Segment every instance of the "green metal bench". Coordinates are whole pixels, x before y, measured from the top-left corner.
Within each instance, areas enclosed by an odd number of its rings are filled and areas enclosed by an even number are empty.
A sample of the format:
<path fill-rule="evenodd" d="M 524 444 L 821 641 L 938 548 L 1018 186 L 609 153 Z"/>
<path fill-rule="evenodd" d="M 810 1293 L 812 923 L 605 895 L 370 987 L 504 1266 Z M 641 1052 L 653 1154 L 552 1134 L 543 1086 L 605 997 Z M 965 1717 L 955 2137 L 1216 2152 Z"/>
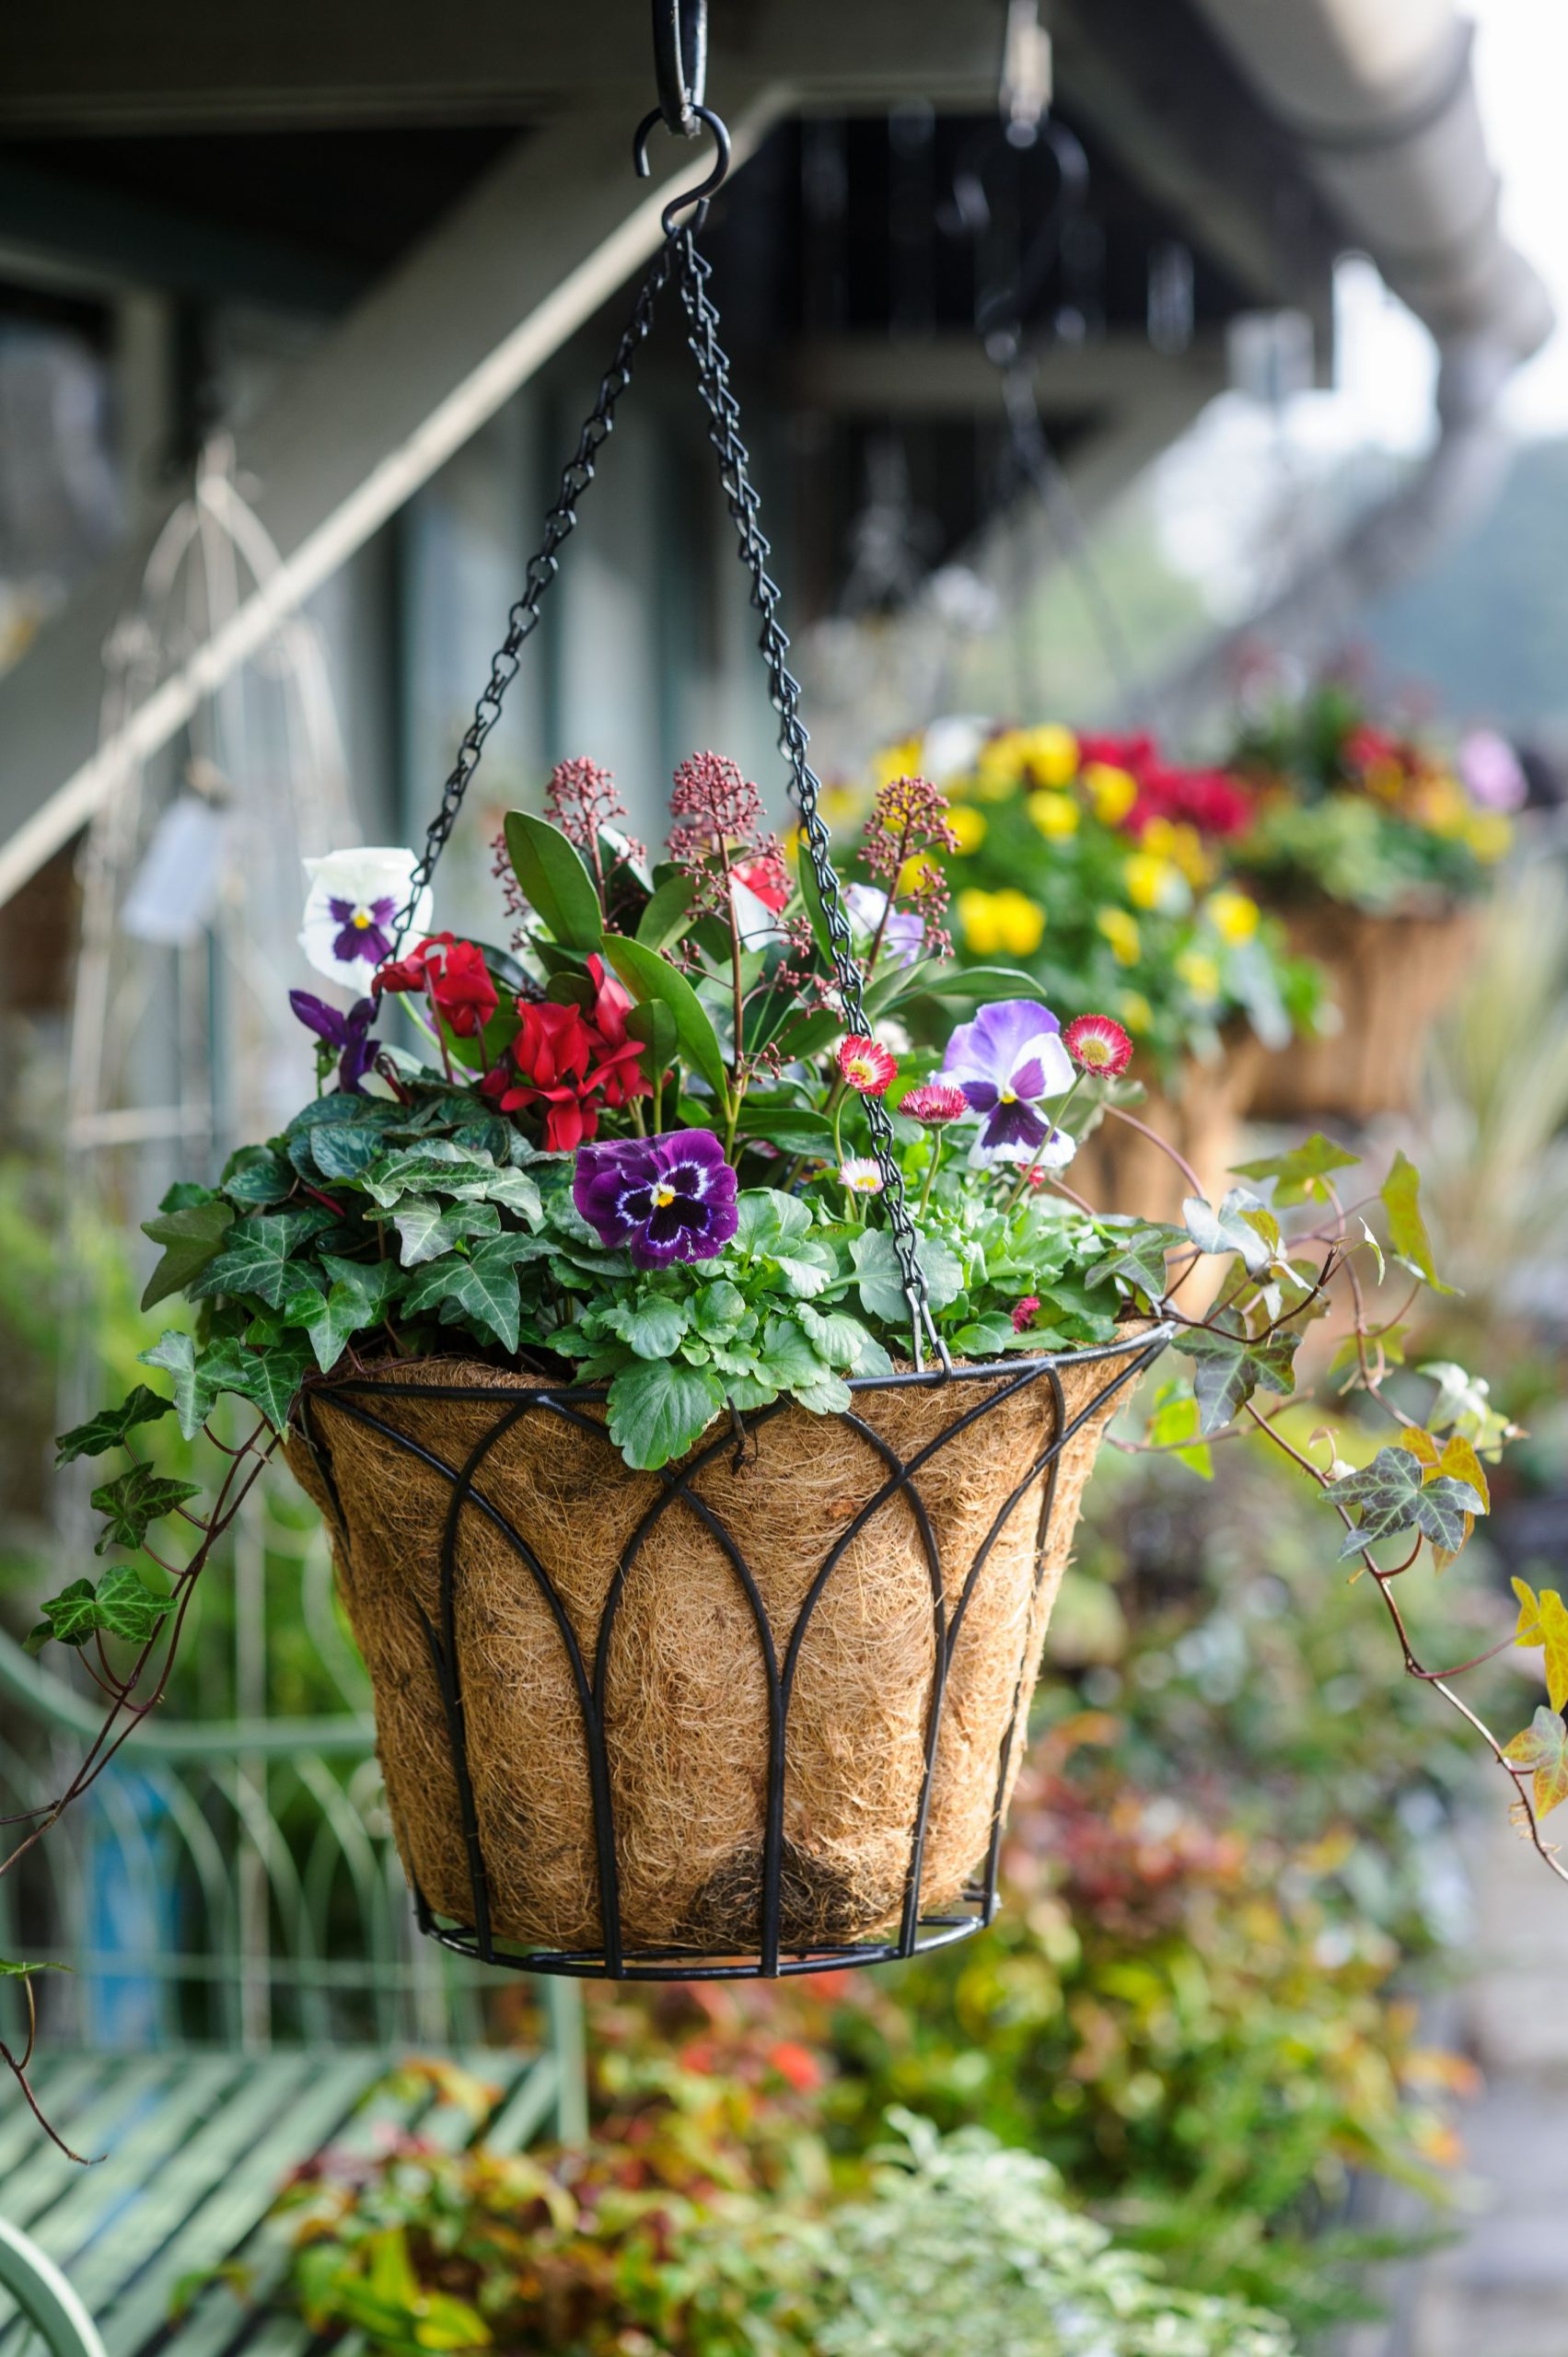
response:
<path fill-rule="evenodd" d="M 81 2168 L 46 2142 L 20 2099 L 0 2088 L 0 2357 L 17 2357 L 40 2340 L 53 2357 L 293 2357 L 311 2338 L 300 2321 L 268 2301 L 282 2270 L 285 2233 L 266 2216 L 286 2176 L 327 2145 L 355 2148 L 396 2127 L 517 2148 L 543 2131 L 575 2142 L 587 2126 L 579 1991 L 567 1980 L 540 1986 L 544 2037 L 535 2052 L 486 2045 L 486 1975 L 419 1938 L 384 1815 L 360 1668 L 334 1620 L 328 1560 L 319 1532 L 276 1515 L 240 1562 L 232 1643 L 243 1665 L 233 1691 L 261 1709 L 218 1722 L 156 1716 L 124 1747 L 122 1768 L 50 1836 L 19 1894 L 0 1878 L 0 1952 L 63 1958 L 74 1970 L 38 1979 L 41 2049 L 31 2078 L 41 2107 L 65 2142 L 95 2165 Z M 0 1637 L 0 1812 L 38 1806 L 99 1724 L 88 1698 Z M 269 1717 L 266 1628 L 289 1625 L 265 1608 L 289 1546 L 298 1552 L 296 1628 L 309 1631 L 313 1669 L 331 1660 L 346 1704 L 342 1714 L 307 1719 Z M 381 2084 L 399 2059 L 454 2053 L 495 2096 L 479 2126 L 415 2083 L 403 2092 Z M 250 2279 L 244 2305 L 225 2282 L 209 2282 L 175 2309 L 183 2286 L 229 2264 Z M 0 1991 L 6 2036 L 19 2029 L 15 1984 Z"/>

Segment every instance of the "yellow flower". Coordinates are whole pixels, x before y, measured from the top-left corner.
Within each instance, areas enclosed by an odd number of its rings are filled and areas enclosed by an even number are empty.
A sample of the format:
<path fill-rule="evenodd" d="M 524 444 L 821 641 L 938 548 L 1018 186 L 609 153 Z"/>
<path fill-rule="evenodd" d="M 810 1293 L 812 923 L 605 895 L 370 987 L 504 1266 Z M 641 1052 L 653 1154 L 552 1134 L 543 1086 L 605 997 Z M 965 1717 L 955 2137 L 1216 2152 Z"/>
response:
<path fill-rule="evenodd" d="M 796 827 L 790 830 L 781 840 L 781 850 L 786 865 L 793 870 L 797 869 L 806 842 L 804 828 Z"/>
<path fill-rule="evenodd" d="M 1205 904 L 1205 914 L 1224 940 L 1230 945 L 1242 945 L 1256 935 L 1260 923 L 1260 909 L 1249 895 L 1231 888 L 1225 888 L 1213 894 Z"/>
<path fill-rule="evenodd" d="M 1396 758 L 1385 755 L 1376 758 L 1367 763 L 1362 774 L 1365 789 L 1376 797 L 1389 803 L 1396 803 L 1402 798 L 1409 782 L 1405 765 Z"/>
<path fill-rule="evenodd" d="M 1140 847 L 1172 861 L 1193 888 L 1201 888 L 1211 879 L 1214 865 L 1196 828 L 1185 822 L 1174 822 L 1156 816 L 1143 830 Z"/>
<path fill-rule="evenodd" d="M 1219 997 L 1221 985 L 1220 970 L 1216 959 L 1207 952 L 1195 948 L 1189 948 L 1179 955 L 1175 961 L 1175 970 L 1195 997 L 1202 1002 L 1211 1003 Z"/>
<path fill-rule="evenodd" d="M 1132 775 L 1123 768 L 1101 762 L 1090 762 L 1084 771 L 1084 781 L 1092 797 L 1097 816 L 1104 825 L 1113 827 L 1119 825 L 1132 808 L 1137 797 L 1137 784 Z"/>
<path fill-rule="evenodd" d="M 1027 795 L 1026 807 L 1030 821 L 1050 840 L 1064 839 L 1076 832 L 1080 824 L 1079 807 L 1071 795 L 1055 789 L 1039 788 Z"/>
<path fill-rule="evenodd" d="M 1125 966 L 1136 964 L 1141 953 L 1141 937 L 1136 920 L 1123 909 L 1106 907 L 1098 911 L 1097 927 L 1109 945 L 1116 960 Z"/>
<path fill-rule="evenodd" d="M 921 773 L 923 738 L 913 737 L 887 747 L 874 755 L 871 765 L 873 779 L 878 787 L 900 777 Z"/>
<path fill-rule="evenodd" d="M 1010 888 L 993 893 L 972 888 L 959 892 L 955 906 L 965 946 L 982 956 L 1004 952 L 1015 956 L 1027 956 L 1039 946 L 1045 928 L 1044 910 L 1022 893 Z"/>
<path fill-rule="evenodd" d="M 1425 781 L 1416 800 L 1416 813 L 1423 824 L 1442 838 L 1453 839 L 1467 835 L 1471 814 L 1464 790 L 1457 779 L 1447 773 L 1437 773 Z"/>
<path fill-rule="evenodd" d="M 1057 724 L 1046 724 L 1019 733 L 1020 748 L 1024 762 L 1037 785 L 1051 788 L 1068 785 L 1077 773 L 1079 758 L 1077 741 L 1072 731 Z"/>
<path fill-rule="evenodd" d="M 985 838 L 989 823 L 981 810 L 966 806 L 951 808 L 947 815 L 947 821 L 960 853 L 970 853 L 977 850 Z"/>
<path fill-rule="evenodd" d="M 865 812 L 866 797 L 859 788 L 841 784 L 830 784 L 823 786 L 819 795 L 819 807 L 824 820 L 832 833 L 842 833 L 856 826 Z"/>
<path fill-rule="evenodd" d="M 1504 857 L 1514 841 L 1514 829 L 1510 819 L 1500 811 L 1481 811 L 1470 814 L 1463 838 L 1476 858 L 1485 864 L 1493 864 Z"/>
<path fill-rule="evenodd" d="M 1150 852 L 1139 851 L 1128 856 L 1123 872 L 1128 895 L 1135 907 L 1145 911 L 1186 903 L 1181 873 L 1169 862 Z"/>
<path fill-rule="evenodd" d="M 908 897 L 941 875 L 939 864 L 927 853 L 914 853 L 901 864 L 894 887 L 894 898 Z"/>
<path fill-rule="evenodd" d="M 1120 1001 L 1120 1018 L 1132 1033 L 1147 1032 L 1153 1026 L 1153 1011 L 1147 999 L 1141 992 L 1131 991 L 1121 993 Z"/>

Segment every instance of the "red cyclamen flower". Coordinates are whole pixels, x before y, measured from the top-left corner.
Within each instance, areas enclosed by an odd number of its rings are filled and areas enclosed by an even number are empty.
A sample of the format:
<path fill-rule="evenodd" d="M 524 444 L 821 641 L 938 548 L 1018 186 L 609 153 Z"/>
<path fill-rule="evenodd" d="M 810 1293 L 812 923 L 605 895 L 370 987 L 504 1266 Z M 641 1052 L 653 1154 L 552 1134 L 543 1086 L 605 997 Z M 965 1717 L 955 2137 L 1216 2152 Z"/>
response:
<path fill-rule="evenodd" d="M 1081 1070 L 1107 1077 L 1117 1077 L 1126 1070 L 1133 1051 L 1133 1044 L 1128 1032 L 1113 1019 L 1104 1015 L 1085 1015 L 1069 1023 L 1062 1034 L 1063 1043 L 1071 1058 Z"/>
<path fill-rule="evenodd" d="M 1021 1298 L 1015 1306 L 1011 1314 L 1011 1320 L 1015 1332 L 1023 1332 L 1028 1329 L 1040 1306 L 1040 1298 L 1031 1295 Z"/>
<path fill-rule="evenodd" d="M 837 1058 L 840 1074 L 851 1088 L 864 1097 L 883 1097 L 897 1074 L 897 1062 L 885 1047 L 869 1037 L 851 1035 L 841 1043 Z"/>
<path fill-rule="evenodd" d="M 900 1102 L 898 1109 L 928 1129 L 939 1128 L 964 1118 L 969 1112 L 968 1101 L 961 1088 L 936 1082 L 918 1086 L 909 1090 Z"/>
<path fill-rule="evenodd" d="M 458 1037 L 475 1038 L 494 1015 L 499 1002 L 482 951 L 473 942 L 457 941 L 449 932 L 428 938 L 405 958 L 381 966 L 372 980 L 373 993 L 426 992 L 438 1014 Z"/>
<path fill-rule="evenodd" d="M 596 1004 L 591 1023 L 575 1005 L 518 1002 L 522 1021 L 508 1057 L 484 1076 L 482 1089 L 505 1111 L 543 1109 L 547 1151 L 570 1151 L 596 1135 L 599 1111 L 651 1092 L 640 1067 L 641 1044 L 626 1033 L 624 1016 L 630 1002 L 595 958 Z"/>

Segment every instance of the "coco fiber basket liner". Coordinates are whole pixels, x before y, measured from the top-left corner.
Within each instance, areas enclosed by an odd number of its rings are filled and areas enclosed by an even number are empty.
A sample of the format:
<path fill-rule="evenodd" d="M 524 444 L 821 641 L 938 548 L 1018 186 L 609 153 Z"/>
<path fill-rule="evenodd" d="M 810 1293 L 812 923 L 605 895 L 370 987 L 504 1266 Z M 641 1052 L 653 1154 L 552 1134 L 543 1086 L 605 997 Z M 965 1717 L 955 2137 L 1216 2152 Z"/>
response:
<path fill-rule="evenodd" d="M 1411 1109 L 1431 1030 L 1460 982 L 1475 951 L 1478 931 L 1475 913 L 1463 908 L 1376 915 L 1327 902 L 1288 914 L 1292 950 L 1318 959 L 1330 971 L 1333 997 L 1343 1018 L 1341 1033 L 1321 1041 L 1300 1041 L 1260 1064 L 1249 1110 L 1258 1119 L 1284 1120 L 1334 1115 L 1365 1122 L 1384 1112 Z"/>
<path fill-rule="evenodd" d="M 290 1466 L 329 1520 L 345 1606 L 373 1682 L 380 1758 L 398 1844 L 425 1927 L 464 1952 L 538 1968 L 630 1976 L 790 1971 L 909 1953 L 980 1927 L 993 1914 L 997 1846 L 1045 1631 L 1098 1438 L 1122 1388 L 1160 1350 L 1164 1335 L 1144 1326 L 1101 1351 L 856 1383 L 850 1412 L 823 1418 L 785 1401 L 709 1435 L 680 1463 L 653 1474 L 628 1469 L 604 1432 L 602 1395 L 456 1358 L 407 1363 L 306 1389 L 287 1446 Z"/>

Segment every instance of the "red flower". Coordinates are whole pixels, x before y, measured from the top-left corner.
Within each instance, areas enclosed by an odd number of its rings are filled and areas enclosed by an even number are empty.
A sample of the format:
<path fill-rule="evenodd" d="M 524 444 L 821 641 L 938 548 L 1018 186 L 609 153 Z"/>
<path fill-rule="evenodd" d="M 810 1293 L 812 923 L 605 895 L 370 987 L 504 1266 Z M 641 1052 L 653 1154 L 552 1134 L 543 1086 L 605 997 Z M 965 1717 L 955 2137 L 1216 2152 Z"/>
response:
<path fill-rule="evenodd" d="M 457 1036 L 476 1038 L 496 1012 L 499 998 L 486 967 L 482 951 L 471 942 L 455 940 L 450 932 L 427 938 L 408 958 L 382 966 L 373 979 L 373 993 L 426 992 L 440 1016 Z"/>
<path fill-rule="evenodd" d="M 782 859 L 770 854 L 734 866 L 733 875 L 744 885 L 774 914 L 783 911 L 790 898 L 790 879 Z"/>
<path fill-rule="evenodd" d="M 864 1097 L 882 1097 L 897 1074 L 897 1062 L 886 1047 L 867 1037 L 851 1035 L 841 1043 L 837 1058 L 840 1074 L 851 1088 Z"/>
<path fill-rule="evenodd" d="M 1011 1320 L 1015 1332 L 1021 1333 L 1029 1328 L 1040 1306 L 1040 1297 L 1031 1295 L 1021 1298 L 1015 1306 L 1011 1314 Z"/>
<path fill-rule="evenodd" d="M 1112 1018 L 1102 1015 L 1085 1015 L 1069 1023 L 1062 1036 L 1066 1051 L 1079 1069 L 1108 1077 L 1116 1077 L 1125 1071 L 1133 1052 L 1132 1040 L 1125 1029 Z"/>
<path fill-rule="evenodd" d="M 970 1109 L 963 1089 L 933 1081 L 910 1089 L 901 1099 L 898 1109 L 928 1129 L 940 1128 L 966 1117 Z"/>
<path fill-rule="evenodd" d="M 781 2040 L 768 2049 L 766 2059 L 771 2068 L 798 2093 L 809 2093 L 821 2084 L 824 2074 L 822 2066 L 817 2056 L 802 2044 L 792 2040 Z"/>
<path fill-rule="evenodd" d="M 571 1004 L 517 1002 L 522 1022 L 505 1061 L 485 1075 L 482 1087 L 505 1111 L 543 1108 L 546 1150 L 566 1153 L 596 1136 L 599 1111 L 651 1092 L 639 1065 L 643 1044 L 629 1035 L 625 1021 L 633 1003 L 596 955 L 587 960 L 596 995 L 590 1016 Z"/>
<path fill-rule="evenodd" d="M 1141 734 L 1127 737 L 1090 735 L 1079 739 L 1081 763 L 1100 763 L 1127 772 L 1137 784 L 1137 797 L 1123 824 L 1137 838 L 1155 818 L 1190 826 L 1208 837 L 1227 838 L 1245 830 L 1252 816 L 1252 799 L 1244 786 L 1225 771 L 1188 769 L 1167 762 L 1152 736 Z"/>

